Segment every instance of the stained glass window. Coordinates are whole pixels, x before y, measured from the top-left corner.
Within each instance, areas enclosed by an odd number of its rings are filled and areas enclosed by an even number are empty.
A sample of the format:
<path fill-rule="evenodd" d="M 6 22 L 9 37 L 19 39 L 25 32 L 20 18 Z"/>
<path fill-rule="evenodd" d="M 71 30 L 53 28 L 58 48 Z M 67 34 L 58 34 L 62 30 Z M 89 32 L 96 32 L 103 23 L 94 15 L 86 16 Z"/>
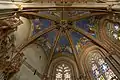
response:
<path fill-rule="evenodd" d="M 58 65 L 56 69 L 56 76 L 55 80 L 72 80 L 71 75 L 71 71 L 70 67 L 65 64 L 60 64 L 62 65 Z"/>
<path fill-rule="evenodd" d="M 107 34 L 111 39 L 120 40 L 120 25 L 117 23 L 112 23 L 108 22 L 107 25 Z"/>
<path fill-rule="evenodd" d="M 94 80 L 118 80 L 116 75 L 114 73 L 109 66 L 101 56 L 99 53 L 93 53 L 93 55 L 91 56 L 89 56 L 90 61 L 91 69 L 93 76 Z"/>

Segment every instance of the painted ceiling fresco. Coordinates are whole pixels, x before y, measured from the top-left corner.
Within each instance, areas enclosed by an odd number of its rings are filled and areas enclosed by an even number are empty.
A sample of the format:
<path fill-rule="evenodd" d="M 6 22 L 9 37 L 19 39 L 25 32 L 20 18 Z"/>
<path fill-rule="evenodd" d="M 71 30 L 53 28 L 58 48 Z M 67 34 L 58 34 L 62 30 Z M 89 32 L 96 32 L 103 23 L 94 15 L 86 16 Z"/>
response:
<path fill-rule="evenodd" d="M 94 17 L 90 17 L 82 19 L 79 20 L 74 22 L 73 25 L 74 26 L 78 27 L 82 29 L 91 35 L 95 38 L 97 38 L 97 34 L 98 22 L 100 17 L 96 16 L 98 17 L 92 16 Z M 36 18 L 37 19 L 33 19 L 31 20 L 33 28 L 33 33 L 32 35 L 36 34 L 37 32 L 49 27 L 52 26 L 52 21 L 46 19 L 42 19 Z M 89 40 L 81 34 L 78 33 L 73 31 L 70 31 L 70 34 L 72 38 L 74 44 L 76 48 L 82 46 L 80 45 L 84 46 L 84 45 L 89 43 L 91 41 Z M 56 52 L 66 51 L 67 52 L 72 53 L 71 50 L 71 48 L 69 42 L 66 37 L 66 35 L 62 34 L 64 35 L 61 35 L 56 48 L 55 51 Z M 56 37 L 57 31 L 55 30 L 52 31 L 42 36 L 51 44 L 52 46 Z M 49 12 L 44 12 L 44 14 L 50 13 L 49 14 L 51 13 Z M 60 13 L 55 13 L 58 14 Z"/>
<path fill-rule="evenodd" d="M 61 35 L 60 40 L 58 42 L 57 46 L 55 50 L 55 53 L 59 53 L 58 52 L 60 53 L 63 52 L 68 53 L 72 53 L 72 52 L 69 41 L 68 40 L 66 36 L 65 35 Z"/>

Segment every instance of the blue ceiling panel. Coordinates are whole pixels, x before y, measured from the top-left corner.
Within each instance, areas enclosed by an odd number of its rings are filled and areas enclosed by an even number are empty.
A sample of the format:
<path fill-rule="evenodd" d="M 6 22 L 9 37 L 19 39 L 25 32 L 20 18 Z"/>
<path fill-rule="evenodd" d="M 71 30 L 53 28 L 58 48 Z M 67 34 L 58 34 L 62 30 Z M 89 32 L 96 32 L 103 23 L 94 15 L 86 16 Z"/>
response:
<path fill-rule="evenodd" d="M 60 37 L 59 44 L 61 46 L 69 46 L 69 42 L 65 36 L 64 35 Z"/>
<path fill-rule="evenodd" d="M 83 29 L 88 32 L 89 30 L 89 25 L 90 23 L 88 19 L 82 19 L 76 22 L 76 26 Z"/>
<path fill-rule="evenodd" d="M 42 19 L 36 18 L 38 19 L 34 19 L 32 20 L 33 30 L 33 35 L 38 32 L 44 29 L 49 27 L 51 25 L 51 21 L 50 20 Z"/>
<path fill-rule="evenodd" d="M 47 39 L 50 43 L 52 46 L 54 42 L 56 37 L 56 31 L 54 31 L 56 30 L 52 31 L 48 33 L 43 35 L 45 39 Z"/>
<path fill-rule="evenodd" d="M 72 39 L 74 44 L 76 45 L 80 39 L 81 38 L 84 36 L 76 32 L 71 32 Z"/>

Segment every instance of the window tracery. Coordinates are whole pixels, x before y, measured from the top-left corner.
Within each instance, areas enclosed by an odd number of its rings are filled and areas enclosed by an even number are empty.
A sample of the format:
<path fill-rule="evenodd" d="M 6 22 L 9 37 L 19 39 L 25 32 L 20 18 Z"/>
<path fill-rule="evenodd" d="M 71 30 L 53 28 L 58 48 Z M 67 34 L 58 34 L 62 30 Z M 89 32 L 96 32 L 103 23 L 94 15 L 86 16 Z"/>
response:
<path fill-rule="evenodd" d="M 56 73 L 55 76 L 55 80 L 72 80 L 72 76 L 71 78 L 72 75 L 71 72 L 72 72 L 70 67 L 68 65 L 64 64 L 61 64 L 57 66 L 55 72 Z"/>
<path fill-rule="evenodd" d="M 116 40 L 120 41 L 120 25 L 117 23 L 115 23 L 107 22 L 107 26 L 106 24 L 107 28 L 108 33 L 107 33 L 110 38 Z"/>
<path fill-rule="evenodd" d="M 102 57 L 99 53 L 94 53 L 93 55 L 89 57 L 90 61 L 91 62 L 89 62 L 91 66 L 90 65 L 91 70 L 94 80 L 118 80 L 116 75 L 115 74 L 111 69 L 109 66 Z"/>

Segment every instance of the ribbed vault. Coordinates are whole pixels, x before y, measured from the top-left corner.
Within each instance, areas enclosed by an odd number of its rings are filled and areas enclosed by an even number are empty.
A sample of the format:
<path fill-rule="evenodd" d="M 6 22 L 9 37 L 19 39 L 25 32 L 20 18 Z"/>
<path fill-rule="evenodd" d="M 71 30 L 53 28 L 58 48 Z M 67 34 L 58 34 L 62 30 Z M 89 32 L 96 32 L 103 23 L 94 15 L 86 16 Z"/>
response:
<path fill-rule="evenodd" d="M 104 29 L 103 23 L 102 19 L 107 16 L 112 16 L 114 19 L 114 14 L 119 14 L 119 10 L 115 10 L 111 8 L 114 4 L 110 5 L 104 4 L 104 6 L 98 6 L 95 8 L 88 5 L 86 0 L 85 2 L 84 0 L 79 3 L 83 2 L 83 6 L 73 6 L 76 4 L 66 3 L 67 2 L 63 1 L 60 3 L 52 2 L 55 4 L 49 3 L 51 6 L 52 4 L 51 8 L 49 5 L 45 6 L 40 6 L 36 5 L 34 8 L 32 3 L 26 6 L 27 3 L 22 5 L 18 5 L 18 3 L 15 3 L 19 8 L 11 10 L 12 11 L 4 11 L 7 13 L 3 13 L 9 17 L 1 17 L 1 24 L 0 26 L 2 26 L 0 30 L 1 30 L 1 34 L 5 32 L 6 34 L 0 36 L 1 44 L 1 45 L 5 45 L 4 44 L 9 39 L 5 36 L 14 31 L 17 30 L 18 25 L 22 24 L 22 21 L 20 20 L 20 16 L 27 18 L 32 28 L 31 33 L 28 39 L 24 40 L 24 41 L 21 45 L 17 47 L 12 50 L 12 53 L 16 53 L 12 56 L 10 64 L 9 62 L 8 63 L 5 67 L 5 69 L 2 68 L 4 73 L 8 75 L 13 72 L 13 74 L 19 71 L 19 66 L 20 68 L 21 62 L 18 60 L 23 58 L 23 50 L 33 43 L 42 47 L 46 53 L 48 61 L 47 62 L 43 74 L 41 74 L 35 70 L 34 74 L 38 73 L 36 74 L 43 80 L 49 80 L 50 73 L 50 69 L 53 65 L 57 63 L 57 62 L 53 64 L 54 60 L 57 60 L 57 58 L 60 58 L 55 56 L 63 56 L 67 54 L 69 54 L 70 55 L 66 57 L 72 56 L 71 60 L 72 58 L 71 64 L 69 64 L 69 60 L 67 65 L 72 65 L 75 70 L 77 70 L 77 72 L 75 75 L 76 79 L 82 79 L 83 76 L 85 79 L 84 73 L 82 73 L 81 66 L 79 59 L 83 59 L 85 57 L 81 57 L 81 55 L 85 55 L 83 52 L 89 48 L 86 47 L 93 45 L 95 45 L 103 50 L 107 53 L 103 56 L 107 57 L 107 58 L 111 65 L 113 64 L 111 60 L 109 56 L 113 55 L 115 50 L 110 50 L 115 48 L 119 51 L 117 47 L 118 46 L 120 45 L 116 45 L 114 48 L 109 45 L 111 44 L 106 45 L 106 43 L 110 43 L 111 40 L 105 42 L 104 44 L 105 38 L 102 42 L 100 38 L 104 38 L 104 35 L 101 34 L 106 34 L 105 31 L 99 33 L 99 30 Z M 96 4 L 100 3 L 104 3 L 106 2 L 99 0 L 101 1 L 96 2 Z M 116 70 L 120 69 L 114 65 L 113 65 L 112 68 L 117 68 Z M 15 66 L 17 66 L 15 70 L 10 70 Z M 87 6 L 84 10 L 85 3 Z M 120 71 L 116 71 L 117 75 Z M 106 40 L 107 39 L 109 38 L 105 36 Z M 6 72 L 9 68 L 10 71 Z M 13 64 L 16 63 L 13 67 L 13 65 L 10 65 Z M 66 59 L 62 61 L 64 62 Z M 108 19 L 108 20 L 112 21 L 109 19 Z M 67 64 L 67 62 L 64 63 Z M 116 6 L 116 1 L 115 3 Z M 49 6 L 50 8 L 48 9 Z M 118 62 L 113 62 L 116 63 Z M 19 63 L 18 65 L 16 64 Z"/>

